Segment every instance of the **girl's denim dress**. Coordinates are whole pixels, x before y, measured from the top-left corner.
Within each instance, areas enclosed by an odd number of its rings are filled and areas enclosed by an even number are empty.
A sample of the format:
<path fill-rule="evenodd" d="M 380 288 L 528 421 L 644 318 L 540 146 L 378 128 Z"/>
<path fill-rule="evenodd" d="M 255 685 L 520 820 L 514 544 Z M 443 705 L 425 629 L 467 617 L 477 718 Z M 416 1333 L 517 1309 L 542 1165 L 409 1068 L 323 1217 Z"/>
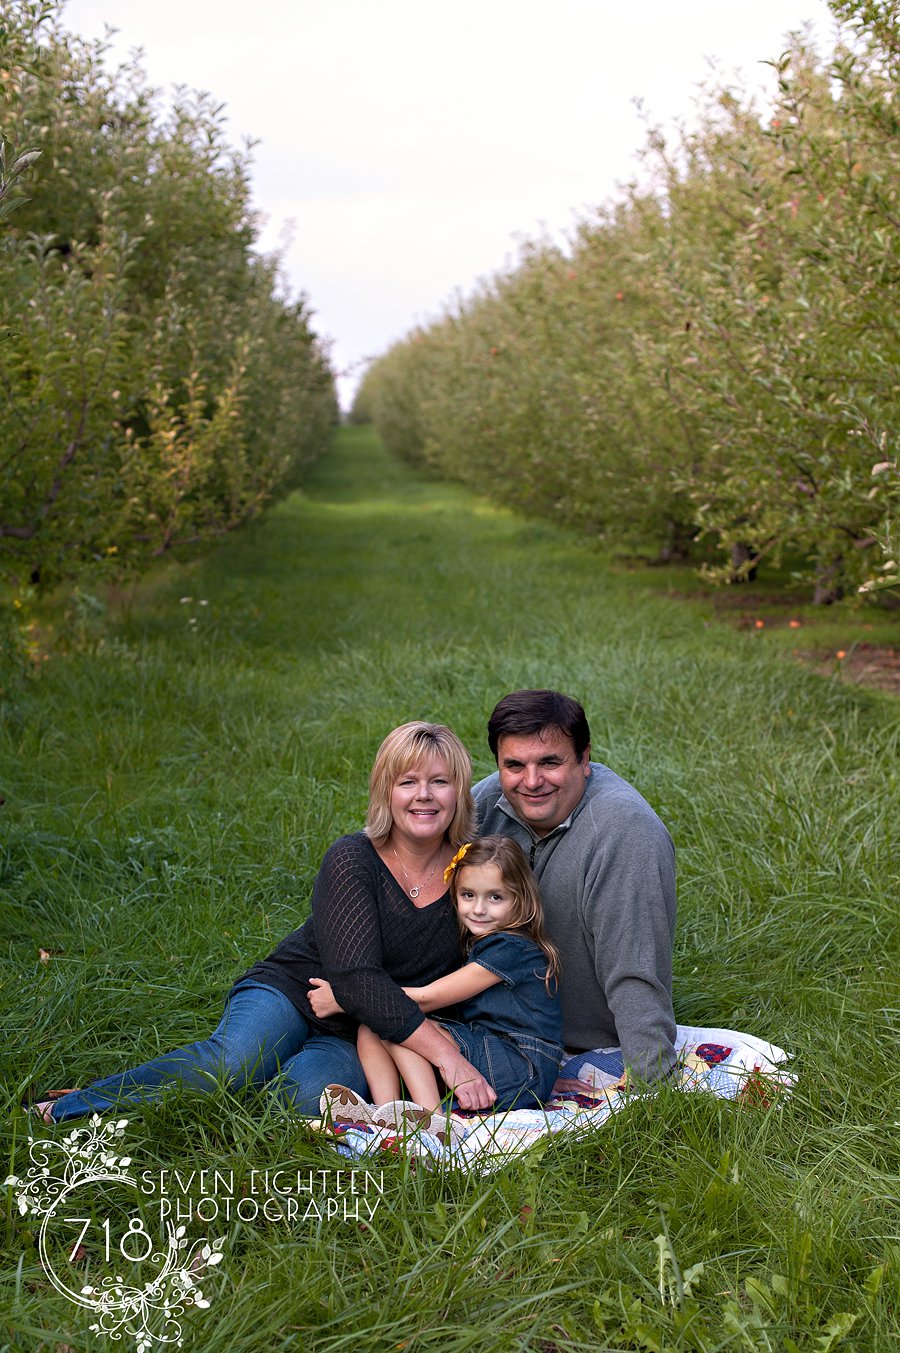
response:
<path fill-rule="evenodd" d="M 460 1021 L 439 1020 L 465 1056 L 497 1092 L 494 1110 L 538 1107 L 551 1095 L 563 1053 L 561 1008 L 553 980 L 548 991 L 545 982 L 547 959 L 541 949 L 525 935 L 498 931 L 476 941 L 467 959 L 497 975 L 501 981 L 459 1005 Z"/>

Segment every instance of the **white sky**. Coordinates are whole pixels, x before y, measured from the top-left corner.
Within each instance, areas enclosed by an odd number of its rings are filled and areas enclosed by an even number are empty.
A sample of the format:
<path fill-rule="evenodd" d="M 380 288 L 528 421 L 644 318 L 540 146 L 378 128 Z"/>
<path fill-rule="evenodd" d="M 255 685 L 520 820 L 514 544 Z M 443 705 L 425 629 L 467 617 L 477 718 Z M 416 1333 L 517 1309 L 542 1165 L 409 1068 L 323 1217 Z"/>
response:
<path fill-rule="evenodd" d="M 439 314 L 448 298 L 515 260 L 519 239 L 550 231 L 558 240 L 588 207 L 607 201 L 637 170 L 635 154 L 644 141 L 644 126 L 632 101 L 641 98 L 652 123 L 690 117 L 697 86 L 715 69 L 740 83 L 771 88 L 771 75 L 761 63 L 778 56 L 786 33 L 808 21 L 827 47 L 833 28 L 826 0 L 515 0 L 179 0 L 67 0 L 66 27 L 87 37 L 102 37 L 107 23 L 118 29 L 110 60 L 142 47 L 148 80 L 169 96 L 175 83 L 210 92 L 228 108 L 230 140 L 259 139 L 254 155 L 254 198 L 266 221 L 259 244 L 271 249 L 292 229 L 285 265 L 294 288 L 309 293 L 318 332 L 332 339 L 343 403 L 348 404 L 362 359 L 378 354 L 413 326 Z"/>

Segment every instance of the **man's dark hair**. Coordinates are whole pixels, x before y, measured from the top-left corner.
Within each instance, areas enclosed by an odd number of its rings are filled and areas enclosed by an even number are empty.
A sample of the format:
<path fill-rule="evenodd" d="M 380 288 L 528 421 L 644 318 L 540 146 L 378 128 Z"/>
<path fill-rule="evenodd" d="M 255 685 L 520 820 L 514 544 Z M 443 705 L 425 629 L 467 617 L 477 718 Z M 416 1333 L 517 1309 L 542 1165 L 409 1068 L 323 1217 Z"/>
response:
<path fill-rule="evenodd" d="M 495 707 L 488 722 L 488 740 L 491 752 L 497 759 L 499 739 L 503 736 L 535 736 L 550 728 L 554 728 L 571 739 L 576 756 L 580 758 L 590 743 L 590 732 L 584 709 L 577 700 L 552 690 L 522 690 L 503 697 Z"/>

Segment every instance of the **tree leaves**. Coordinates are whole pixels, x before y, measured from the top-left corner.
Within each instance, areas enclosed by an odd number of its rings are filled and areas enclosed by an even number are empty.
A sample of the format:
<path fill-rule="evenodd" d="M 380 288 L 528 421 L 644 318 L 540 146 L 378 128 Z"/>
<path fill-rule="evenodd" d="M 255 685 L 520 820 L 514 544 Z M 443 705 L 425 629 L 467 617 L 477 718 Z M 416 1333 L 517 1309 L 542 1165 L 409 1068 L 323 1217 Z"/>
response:
<path fill-rule="evenodd" d="M 789 562 L 815 581 L 817 598 L 827 600 L 851 585 L 867 592 L 898 584 L 900 497 L 895 447 L 900 415 L 900 130 L 895 93 L 900 74 L 895 0 L 849 0 L 836 6 L 850 30 L 828 60 L 795 36 L 778 62 L 776 104 L 765 117 L 730 91 L 710 90 L 699 124 L 671 144 L 652 132 L 643 159 L 649 180 L 580 224 L 569 253 L 543 242 L 526 245 L 516 270 L 482 285 L 473 298 L 396 346 L 370 369 L 358 397 L 390 447 L 504 500 L 597 534 L 657 541 L 668 558 L 700 540 L 717 551 L 705 573 L 716 582 L 746 578 L 760 559 Z M 885 466 L 873 484 L 872 463 Z"/>
<path fill-rule="evenodd" d="M 22 5 L 0 0 L 9 77 L 0 86 L 0 125 L 14 127 L 18 145 L 41 147 L 14 153 L 5 142 L 0 147 L 0 213 L 19 208 L 0 249 L 0 542 L 0 570 L 20 584 L 48 585 L 85 574 L 121 574 L 184 542 L 198 542 L 234 528 L 299 480 L 305 466 L 326 447 L 337 410 L 326 351 L 311 330 L 306 303 L 287 299 L 277 259 L 253 253 L 256 225 L 251 207 L 248 152 L 227 145 L 221 108 L 210 96 L 179 90 L 175 106 L 164 111 L 136 65 L 107 71 L 102 44 L 82 42 L 58 27 L 59 5 Z"/>

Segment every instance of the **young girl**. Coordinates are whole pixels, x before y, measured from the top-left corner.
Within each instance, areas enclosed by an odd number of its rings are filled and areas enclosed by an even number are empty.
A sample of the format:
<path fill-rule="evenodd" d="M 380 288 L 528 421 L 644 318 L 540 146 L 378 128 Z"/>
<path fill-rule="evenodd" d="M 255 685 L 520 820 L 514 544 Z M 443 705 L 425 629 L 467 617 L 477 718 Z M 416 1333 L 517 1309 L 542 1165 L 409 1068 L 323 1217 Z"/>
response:
<path fill-rule="evenodd" d="M 544 935 L 542 909 L 536 879 L 518 843 L 501 836 L 485 836 L 461 847 L 444 873 L 458 916 L 466 962 L 463 967 L 425 986 L 403 988 L 425 1014 L 458 1005 L 459 1020 L 439 1019 L 441 1031 L 484 1076 L 496 1093 L 495 1110 L 538 1107 L 552 1092 L 563 1050 L 560 1006 L 557 994 L 559 963 L 557 952 Z M 400 1098 L 400 1076 L 411 1099 L 429 1110 L 438 1108 L 442 1095 L 432 1064 L 410 1049 L 381 1040 L 370 1028 L 360 1026 L 357 1046 L 374 1104 Z"/>

